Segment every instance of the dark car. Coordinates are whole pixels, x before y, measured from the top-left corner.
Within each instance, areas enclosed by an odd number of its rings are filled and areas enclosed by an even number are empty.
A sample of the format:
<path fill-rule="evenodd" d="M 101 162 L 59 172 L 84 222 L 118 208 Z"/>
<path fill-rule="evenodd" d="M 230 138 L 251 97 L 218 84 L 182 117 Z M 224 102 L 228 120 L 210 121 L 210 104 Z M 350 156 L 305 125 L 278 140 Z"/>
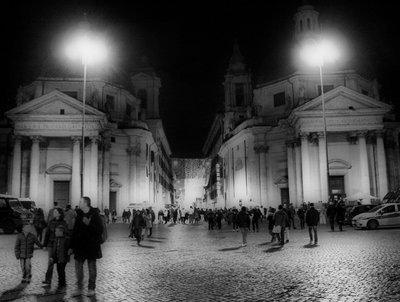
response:
<path fill-rule="evenodd" d="M 0 227 L 4 233 L 11 234 L 16 230 L 20 231 L 22 228 L 23 222 L 27 220 L 31 220 L 33 216 L 29 210 L 24 209 L 18 198 L 13 196 L 9 195 L 0 194 Z"/>
<path fill-rule="evenodd" d="M 362 205 L 356 205 L 351 207 L 346 214 L 346 223 L 350 224 L 351 226 L 352 222 L 352 218 L 359 214 L 367 212 L 377 206 L 377 204 L 364 204 Z"/>

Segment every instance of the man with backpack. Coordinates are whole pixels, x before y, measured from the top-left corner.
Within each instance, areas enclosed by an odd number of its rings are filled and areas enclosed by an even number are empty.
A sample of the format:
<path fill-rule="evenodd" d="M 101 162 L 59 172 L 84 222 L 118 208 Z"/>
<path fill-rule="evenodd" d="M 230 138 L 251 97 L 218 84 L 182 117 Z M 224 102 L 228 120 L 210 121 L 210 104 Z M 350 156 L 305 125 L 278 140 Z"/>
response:
<path fill-rule="evenodd" d="M 83 264 L 87 259 L 89 275 L 88 290 L 87 296 L 90 297 L 95 295 L 96 281 L 97 270 L 96 265 L 96 259 L 100 259 L 102 257 L 102 253 L 100 245 L 103 241 L 103 223 L 100 217 L 98 209 L 91 207 L 91 201 L 89 197 L 83 196 L 80 201 L 76 219 L 72 235 L 69 254 L 74 254 L 76 275 L 77 279 L 78 289 L 82 291 L 83 283 Z"/>

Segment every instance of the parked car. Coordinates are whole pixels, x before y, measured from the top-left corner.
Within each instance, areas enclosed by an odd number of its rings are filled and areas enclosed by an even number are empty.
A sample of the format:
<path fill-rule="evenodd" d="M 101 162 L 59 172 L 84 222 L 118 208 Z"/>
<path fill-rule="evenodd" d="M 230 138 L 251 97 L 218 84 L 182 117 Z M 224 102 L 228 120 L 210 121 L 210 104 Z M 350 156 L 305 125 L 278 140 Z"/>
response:
<path fill-rule="evenodd" d="M 376 204 L 364 204 L 362 205 L 358 205 L 350 206 L 346 212 L 345 223 L 351 225 L 352 225 L 352 221 L 354 217 L 362 213 L 368 212 L 370 210 L 376 207 L 378 205 Z"/>
<path fill-rule="evenodd" d="M 0 227 L 4 233 L 11 234 L 16 230 L 20 231 L 22 228 L 23 222 L 27 220 L 31 220 L 33 217 L 32 213 L 28 210 L 24 209 L 17 197 L 9 195 L 0 194 Z"/>
<path fill-rule="evenodd" d="M 36 208 L 36 204 L 35 201 L 34 201 L 29 198 L 18 198 L 18 199 L 24 208 L 32 212 L 32 213 L 34 212 Z"/>
<path fill-rule="evenodd" d="M 400 203 L 388 203 L 380 205 L 375 207 L 369 211 L 358 215 L 353 217 L 352 224 L 358 228 L 362 228 L 375 229 L 379 227 L 395 227 L 400 226 Z"/>

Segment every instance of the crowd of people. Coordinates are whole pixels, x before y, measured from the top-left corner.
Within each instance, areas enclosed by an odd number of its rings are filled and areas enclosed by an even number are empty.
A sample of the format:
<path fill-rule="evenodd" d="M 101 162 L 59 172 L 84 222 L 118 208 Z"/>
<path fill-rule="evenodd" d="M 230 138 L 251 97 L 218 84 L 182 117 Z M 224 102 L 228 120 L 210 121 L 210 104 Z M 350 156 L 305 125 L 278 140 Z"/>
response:
<path fill-rule="evenodd" d="M 46 220 L 43 210 L 39 208 L 35 210 L 32 224 L 25 222 L 22 232 L 18 234 L 15 245 L 15 254 L 21 265 L 23 283 L 30 283 L 32 275 L 31 262 L 35 244 L 48 251 L 48 261 L 46 273 L 42 282 L 44 286 L 51 286 L 54 266 L 56 266 L 59 288 L 64 288 L 66 284 L 65 268 L 71 257 L 74 254 L 76 279 L 79 291 L 83 291 L 83 265 L 86 260 L 89 274 L 87 297 L 95 294 L 97 272 L 96 265 L 96 260 L 102 257 L 101 246 L 103 242 L 102 235 L 107 223 L 115 223 L 117 219 L 116 211 L 105 208 L 101 215 L 97 208 L 93 208 L 89 197 L 82 197 L 78 206 L 73 210 L 69 204 L 63 209 L 54 202 L 54 207 L 50 210 Z M 221 229 L 223 221 L 236 232 L 241 232 L 242 238 L 242 246 L 247 246 L 247 235 L 249 231 L 259 232 L 261 224 L 265 219 L 272 243 L 276 241 L 278 245 L 282 246 L 290 240 L 290 229 L 296 229 L 297 215 L 300 229 L 305 229 L 307 224 L 311 244 L 318 245 L 317 225 L 329 221 L 331 231 L 335 230 L 335 221 L 342 232 L 346 211 L 344 201 L 338 200 L 316 209 L 313 203 L 302 204 L 296 210 L 292 204 L 279 205 L 277 209 L 272 207 L 268 209 L 261 207 L 247 208 L 243 206 L 239 210 L 235 207 L 228 209 L 202 209 L 191 206 L 188 210 L 177 207 L 171 207 L 158 211 L 157 216 L 152 208 L 142 209 L 124 209 L 122 213 L 122 222 L 128 224 L 128 237 L 135 238 L 139 247 L 144 239 L 152 236 L 153 225 L 156 223 L 163 224 L 171 223 L 176 224 L 197 224 L 202 221 L 208 223 L 208 230 Z M 36 232 L 31 232 L 33 227 Z"/>

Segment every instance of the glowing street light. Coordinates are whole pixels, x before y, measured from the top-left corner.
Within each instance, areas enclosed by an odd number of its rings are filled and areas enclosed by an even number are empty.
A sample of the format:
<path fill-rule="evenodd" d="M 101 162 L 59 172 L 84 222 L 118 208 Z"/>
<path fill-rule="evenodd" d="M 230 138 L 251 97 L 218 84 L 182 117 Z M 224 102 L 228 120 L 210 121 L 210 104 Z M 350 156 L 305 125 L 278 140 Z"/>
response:
<path fill-rule="evenodd" d="M 65 49 L 67 57 L 73 60 L 80 59 L 83 65 L 83 89 L 82 112 L 82 131 L 81 154 L 81 196 L 84 196 L 84 171 L 85 159 L 84 155 L 85 149 L 85 114 L 86 92 L 87 66 L 93 64 L 104 61 L 107 55 L 107 49 L 104 41 L 100 38 L 93 35 L 88 28 L 84 28 L 74 37 L 70 41 Z M 87 23 L 83 24 L 87 26 Z"/>
<path fill-rule="evenodd" d="M 323 122 L 323 133 L 325 141 L 325 145 L 326 167 L 327 171 L 326 175 L 327 179 L 327 196 L 329 200 L 329 168 L 328 151 L 327 134 L 327 130 L 325 112 L 324 85 L 323 87 L 323 75 L 322 68 L 326 62 L 329 63 L 333 63 L 338 60 L 340 54 L 338 49 L 332 42 L 327 40 L 322 40 L 318 41 L 311 39 L 307 40 L 300 52 L 301 59 L 307 63 L 312 66 L 317 66 L 319 69 L 320 80 L 321 90 L 322 112 Z"/>

